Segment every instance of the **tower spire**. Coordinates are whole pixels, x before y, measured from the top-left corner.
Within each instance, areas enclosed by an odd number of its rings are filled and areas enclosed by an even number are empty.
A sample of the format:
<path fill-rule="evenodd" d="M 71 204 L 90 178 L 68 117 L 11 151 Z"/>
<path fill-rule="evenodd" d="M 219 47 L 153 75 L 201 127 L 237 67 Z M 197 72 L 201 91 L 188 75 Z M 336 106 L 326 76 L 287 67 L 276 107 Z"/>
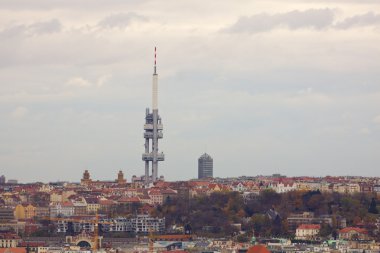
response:
<path fill-rule="evenodd" d="M 157 56 L 157 51 L 155 46 L 154 60 L 154 74 L 156 75 L 157 74 L 156 69 L 156 64 L 157 60 L 156 62 Z"/>
<path fill-rule="evenodd" d="M 155 46 L 154 63 L 154 71 L 153 75 L 152 90 L 152 108 L 153 110 L 157 110 L 158 108 L 158 82 L 157 65 L 157 50 Z"/>

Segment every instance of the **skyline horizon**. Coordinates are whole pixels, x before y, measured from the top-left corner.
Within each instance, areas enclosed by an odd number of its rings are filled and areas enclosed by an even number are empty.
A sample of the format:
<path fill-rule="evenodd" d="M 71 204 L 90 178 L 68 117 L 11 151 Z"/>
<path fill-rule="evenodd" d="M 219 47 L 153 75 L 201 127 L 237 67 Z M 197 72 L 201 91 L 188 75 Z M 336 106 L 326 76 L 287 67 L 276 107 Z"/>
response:
<path fill-rule="evenodd" d="M 287 178 L 287 179 L 307 177 L 314 178 L 329 178 L 327 177 L 338 178 L 370 178 L 374 179 L 376 178 L 380 179 L 380 176 L 374 176 L 352 175 L 327 175 L 329 174 L 323 175 L 317 175 L 313 176 L 304 174 L 305 175 L 289 175 L 281 173 L 274 173 L 270 174 L 263 174 L 249 175 L 229 176 L 221 177 L 217 176 L 210 179 L 223 179 L 242 178 L 246 177 L 250 178 L 261 177 Z M 7 182 L 9 180 L 17 180 L 19 184 L 28 184 L 41 183 L 45 184 L 52 183 L 76 183 L 80 184 L 81 177 L 78 181 L 74 181 L 78 179 L 71 180 L 67 179 L 60 180 L 60 179 L 49 181 L 21 181 L 16 178 L 8 178 L 7 175 L 1 174 L 0 176 L 5 176 L 7 184 L 13 184 Z M 114 178 L 94 178 L 91 173 L 91 170 L 85 169 L 82 171 L 88 170 L 91 176 L 91 179 L 95 182 L 113 182 L 117 180 L 117 174 L 119 171 L 126 172 L 123 170 L 115 170 Z M 166 182 L 170 182 L 193 181 L 197 181 L 208 180 L 206 179 L 200 179 L 196 177 L 189 178 L 185 179 L 179 179 L 167 180 L 164 176 Z M 126 176 L 124 173 L 124 177 L 129 184 L 132 180 L 132 176 L 141 177 L 145 174 L 139 175 L 134 175 Z M 282 177 L 273 177 L 276 175 L 280 175 Z"/>

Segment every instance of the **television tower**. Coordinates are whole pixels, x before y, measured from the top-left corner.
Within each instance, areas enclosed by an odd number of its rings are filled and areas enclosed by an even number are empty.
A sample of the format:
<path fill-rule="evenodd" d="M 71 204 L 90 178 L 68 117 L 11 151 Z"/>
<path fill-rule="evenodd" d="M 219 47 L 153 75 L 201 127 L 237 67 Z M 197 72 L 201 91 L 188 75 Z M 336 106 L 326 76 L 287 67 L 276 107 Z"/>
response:
<path fill-rule="evenodd" d="M 164 161 L 164 155 L 161 151 L 159 154 L 158 143 L 159 139 L 163 138 L 163 132 L 162 134 L 163 126 L 161 120 L 161 118 L 158 113 L 158 80 L 156 60 L 156 48 L 155 46 L 154 66 L 154 70 L 152 84 L 152 111 L 151 113 L 148 107 L 146 110 L 145 123 L 144 125 L 145 151 L 142 155 L 142 159 L 145 163 L 145 185 L 149 185 L 152 181 L 153 182 L 157 181 L 158 177 L 158 161 Z M 152 165 L 152 172 L 151 177 L 149 174 L 149 161 Z"/>

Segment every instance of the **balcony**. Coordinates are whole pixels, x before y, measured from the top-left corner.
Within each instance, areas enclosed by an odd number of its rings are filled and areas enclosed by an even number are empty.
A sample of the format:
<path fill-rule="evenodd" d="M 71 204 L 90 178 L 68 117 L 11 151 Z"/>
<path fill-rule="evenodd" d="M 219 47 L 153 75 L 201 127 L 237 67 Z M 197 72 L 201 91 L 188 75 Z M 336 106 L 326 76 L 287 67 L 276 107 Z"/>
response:
<path fill-rule="evenodd" d="M 144 124 L 144 130 L 153 130 L 153 124 Z"/>
<path fill-rule="evenodd" d="M 153 132 L 144 132 L 144 138 L 147 138 L 152 139 L 153 137 Z M 163 134 L 162 132 L 158 132 L 157 134 L 159 139 L 163 138 Z"/>
<path fill-rule="evenodd" d="M 153 124 L 144 124 L 144 130 L 153 130 Z M 158 124 L 157 127 L 158 130 L 163 130 L 163 125 L 162 124 Z"/>
<path fill-rule="evenodd" d="M 153 153 L 146 153 L 142 154 L 142 160 L 145 161 L 153 161 Z M 164 153 L 158 153 L 157 156 L 157 161 L 164 161 L 165 158 Z"/>

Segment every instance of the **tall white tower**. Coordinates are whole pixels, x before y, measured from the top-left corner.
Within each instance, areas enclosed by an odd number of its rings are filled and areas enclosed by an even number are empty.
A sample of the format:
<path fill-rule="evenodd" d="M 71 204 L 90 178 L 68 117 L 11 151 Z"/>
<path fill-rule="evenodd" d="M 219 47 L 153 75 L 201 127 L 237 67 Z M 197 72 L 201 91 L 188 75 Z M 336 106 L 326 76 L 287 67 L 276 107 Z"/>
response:
<path fill-rule="evenodd" d="M 145 152 L 142 156 L 142 159 L 145 163 L 145 184 L 148 185 L 149 183 L 157 181 L 158 177 L 158 161 L 164 161 L 164 154 L 161 152 L 159 152 L 158 145 L 158 140 L 164 137 L 162 132 L 163 126 L 160 117 L 158 113 L 158 80 L 156 54 L 156 47 L 155 49 L 154 70 L 152 84 L 152 113 L 147 107 L 146 112 L 144 129 L 145 147 Z M 149 164 L 151 162 L 152 173 L 153 174 L 149 175 Z"/>

